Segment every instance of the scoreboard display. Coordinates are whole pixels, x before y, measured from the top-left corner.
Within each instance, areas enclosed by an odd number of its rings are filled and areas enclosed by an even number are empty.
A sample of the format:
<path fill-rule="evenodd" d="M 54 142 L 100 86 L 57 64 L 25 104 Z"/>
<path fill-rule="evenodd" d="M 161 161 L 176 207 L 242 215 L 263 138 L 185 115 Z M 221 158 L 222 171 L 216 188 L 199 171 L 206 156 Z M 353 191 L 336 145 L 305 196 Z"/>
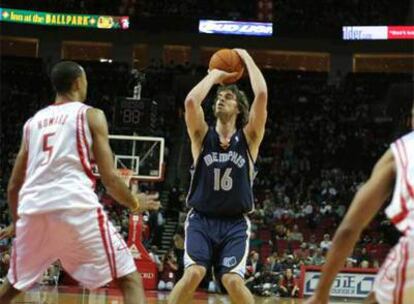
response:
<path fill-rule="evenodd" d="M 147 134 L 152 133 L 155 129 L 156 125 L 157 113 L 157 103 L 152 100 L 147 98 L 137 99 L 125 97 L 121 97 L 117 99 L 113 119 L 113 124 L 116 128 L 126 130 L 130 129 L 134 131 L 138 130 L 137 131 L 142 134 L 147 132 Z"/>

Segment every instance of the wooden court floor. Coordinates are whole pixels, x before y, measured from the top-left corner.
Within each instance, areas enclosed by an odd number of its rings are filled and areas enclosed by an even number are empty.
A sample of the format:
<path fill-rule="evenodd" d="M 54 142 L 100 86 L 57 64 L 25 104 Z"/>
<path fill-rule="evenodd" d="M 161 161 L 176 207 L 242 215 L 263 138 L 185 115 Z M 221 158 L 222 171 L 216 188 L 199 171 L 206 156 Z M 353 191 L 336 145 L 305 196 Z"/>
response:
<path fill-rule="evenodd" d="M 111 289 L 101 289 L 91 292 L 80 288 L 50 287 L 37 287 L 21 295 L 13 301 L 14 304 L 122 304 L 123 301 L 119 291 Z M 227 296 L 214 294 L 197 293 L 193 301 L 193 304 L 231 304 L 231 302 Z M 255 302 L 257 304 L 268 304 L 272 303 L 279 304 L 301 304 L 305 301 L 301 299 L 290 299 L 274 297 L 256 297 Z M 146 294 L 148 304 L 163 304 L 167 303 L 168 292 L 147 291 Z M 361 302 L 346 301 L 347 304 L 352 304 L 361 303 Z M 332 304 L 346 302 L 335 301 L 331 301 Z"/>

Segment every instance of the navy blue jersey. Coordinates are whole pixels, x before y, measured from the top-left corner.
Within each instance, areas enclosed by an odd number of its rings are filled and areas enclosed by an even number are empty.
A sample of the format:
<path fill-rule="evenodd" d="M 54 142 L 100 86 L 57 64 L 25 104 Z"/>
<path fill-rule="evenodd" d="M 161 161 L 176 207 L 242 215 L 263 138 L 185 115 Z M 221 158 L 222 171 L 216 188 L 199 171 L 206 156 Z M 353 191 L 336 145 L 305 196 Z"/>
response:
<path fill-rule="evenodd" d="M 242 129 L 236 131 L 231 138 L 229 146 L 225 149 L 220 146 L 220 142 L 219 135 L 214 128 L 209 128 L 203 142 L 203 146 L 195 167 L 193 166 L 190 171 L 192 176 L 189 192 L 187 198 L 187 204 L 199 212 L 209 216 L 226 217 L 237 217 L 243 214 L 250 212 L 254 209 L 254 201 L 252 188 L 253 184 L 253 180 L 256 173 L 245 136 Z"/>

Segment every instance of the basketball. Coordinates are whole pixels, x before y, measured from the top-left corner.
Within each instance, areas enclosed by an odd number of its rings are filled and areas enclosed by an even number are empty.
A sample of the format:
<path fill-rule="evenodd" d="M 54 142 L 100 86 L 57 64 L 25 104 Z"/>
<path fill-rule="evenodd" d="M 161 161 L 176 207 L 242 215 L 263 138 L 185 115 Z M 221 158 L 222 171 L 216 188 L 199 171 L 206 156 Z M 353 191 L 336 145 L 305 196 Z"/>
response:
<path fill-rule="evenodd" d="M 229 49 L 221 49 L 214 53 L 211 58 L 209 64 L 209 69 L 218 69 L 227 72 L 239 72 L 235 77 L 230 77 L 224 81 L 225 84 L 229 84 L 235 82 L 241 78 L 244 72 L 244 66 L 243 62 L 237 52 L 233 50 Z"/>

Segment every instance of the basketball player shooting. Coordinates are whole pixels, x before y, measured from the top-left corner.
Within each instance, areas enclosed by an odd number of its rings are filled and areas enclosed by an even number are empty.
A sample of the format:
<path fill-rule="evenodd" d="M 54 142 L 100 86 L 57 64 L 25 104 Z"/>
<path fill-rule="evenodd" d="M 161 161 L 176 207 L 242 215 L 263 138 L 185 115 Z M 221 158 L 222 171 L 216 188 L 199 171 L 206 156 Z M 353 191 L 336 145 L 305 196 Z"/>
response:
<path fill-rule="evenodd" d="M 370 222 L 394 189 L 391 202 L 385 211 L 387 216 L 396 227 L 403 235 L 396 246 L 392 249 L 378 273 L 374 285 L 373 291 L 367 299 L 365 303 L 396 304 L 409 304 L 414 303 L 414 156 L 414 131 L 391 143 L 391 146 L 376 164 L 369 179 L 356 194 L 351 205 L 334 238 L 332 246 L 328 253 L 326 264 L 322 267 L 322 274 L 315 293 L 305 304 L 328 304 L 331 286 L 337 274 L 344 264 L 345 259 L 350 255 L 363 230 Z M 414 130 L 414 103 L 413 102 L 411 125 Z"/>
<path fill-rule="evenodd" d="M 4 304 L 8 303 L 21 292 L 30 288 L 53 262 L 59 259 L 65 271 L 86 287 L 92 289 L 102 286 L 113 280 L 117 281 L 122 291 L 125 304 L 145 303 L 143 287 L 132 256 L 124 241 L 109 221 L 94 191 L 95 179 L 91 169 L 92 159 L 96 161 L 104 186 L 114 199 L 135 212 L 159 208 L 159 203 L 151 198 L 132 194 L 124 182 L 117 174 L 114 168 L 111 149 L 108 140 L 108 125 L 103 111 L 84 105 L 87 94 L 87 79 L 84 69 L 75 62 L 66 61 L 55 64 L 50 75 L 56 94 L 55 103 L 39 111 L 24 124 L 23 137 L 8 186 L 8 200 L 13 222 L 9 227 L 0 233 L 1 237 L 11 236 L 15 232 L 16 236 L 13 245 L 11 262 L 7 278 L 0 290 L 0 303 Z"/>
<path fill-rule="evenodd" d="M 245 286 L 244 276 L 249 248 L 250 222 L 246 215 L 254 209 L 252 186 L 255 173 L 254 163 L 257 158 L 260 144 L 263 139 L 267 114 L 267 87 L 264 77 L 249 54 L 245 50 L 235 49 L 246 67 L 255 97 L 249 113 L 249 105 L 245 95 L 236 85 L 222 85 L 218 87 L 214 105 L 214 114 L 217 118 L 215 126 L 209 127 L 204 118 L 202 103 L 213 86 L 224 82 L 237 75 L 216 69 L 211 70 L 188 94 L 185 101 L 185 119 L 191 142 L 191 147 L 194 164 L 192 170 L 192 179 L 186 203 L 192 208 L 187 217 L 185 228 L 185 273 L 175 287 L 169 297 L 168 303 L 184 304 L 190 302 L 197 287 L 209 269 L 213 266 L 218 280 L 224 285 L 233 303 L 254 303 L 253 296 Z"/>

